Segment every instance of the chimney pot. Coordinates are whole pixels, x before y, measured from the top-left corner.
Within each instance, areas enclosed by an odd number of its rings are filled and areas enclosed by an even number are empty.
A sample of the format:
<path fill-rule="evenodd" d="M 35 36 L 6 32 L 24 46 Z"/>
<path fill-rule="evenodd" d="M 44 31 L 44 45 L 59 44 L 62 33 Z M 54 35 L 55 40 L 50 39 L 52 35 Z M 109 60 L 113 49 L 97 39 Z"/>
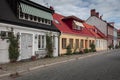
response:
<path fill-rule="evenodd" d="M 99 17 L 99 12 L 96 12 L 96 17 L 100 18 Z"/>
<path fill-rule="evenodd" d="M 55 10 L 54 9 L 51 5 L 50 8 L 51 10 Z"/>
<path fill-rule="evenodd" d="M 96 10 L 95 9 L 91 9 L 91 16 L 96 16 Z"/>

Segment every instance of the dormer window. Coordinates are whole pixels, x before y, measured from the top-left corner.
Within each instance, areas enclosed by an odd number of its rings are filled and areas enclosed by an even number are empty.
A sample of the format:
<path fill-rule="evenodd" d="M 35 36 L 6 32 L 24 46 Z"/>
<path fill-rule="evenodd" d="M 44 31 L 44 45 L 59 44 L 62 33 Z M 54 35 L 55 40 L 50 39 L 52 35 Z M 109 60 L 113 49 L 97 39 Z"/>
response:
<path fill-rule="evenodd" d="M 37 17 L 35 15 L 34 17 L 34 21 L 37 21 Z"/>
<path fill-rule="evenodd" d="M 82 30 L 84 28 L 83 24 L 79 22 L 74 20 L 73 23 L 73 29 L 78 30 Z"/>
<path fill-rule="evenodd" d="M 30 20 L 33 20 L 33 16 L 31 14 L 30 16 Z"/>
<path fill-rule="evenodd" d="M 25 14 L 25 19 L 28 19 L 28 14 Z"/>
<path fill-rule="evenodd" d="M 21 2 L 19 6 L 19 18 L 21 19 L 28 20 L 34 22 L 41 23 L 42 24 L 51 25 L 51 21 L 53 20 L 52 15 L 51 13 L 45 11 L 30 5 L 28 5 L 24 3 Z"/>
<path fill-rule="evenodd" d="M 60 24 L 58 20 L 54 19 L 54 21 L 56 24 Z"/>

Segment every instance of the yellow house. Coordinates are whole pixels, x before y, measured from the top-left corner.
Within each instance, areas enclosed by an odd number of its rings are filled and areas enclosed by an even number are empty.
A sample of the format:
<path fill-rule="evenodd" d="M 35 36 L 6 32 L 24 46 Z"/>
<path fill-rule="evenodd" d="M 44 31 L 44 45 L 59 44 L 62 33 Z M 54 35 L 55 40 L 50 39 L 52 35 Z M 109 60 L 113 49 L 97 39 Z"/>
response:
<path fill-rule="evenodd" d="M 60 39 L 58 40 L 60 40 L 59 43 L 59 54 L 61 55 L 66 54 L 66 48 L 69 44 L 71 46 L 72 52 L 76 51 L 74 50 L 79 51 L 83 49 L 87 49 L 85 48 L 89 49 L 90 48 L 89 46 L 92 42 L 95 43 L 95 37 L 83 24 L 84 21 L 77 18 L 78 17 L 72 16 L 65 17 L 59 14 L 55 13 L 53 15 L 54 20 L 53 22 L 56 27 L 61 31 Z"/>
<path fill-rule="evenodd" d="M 90 43 L 94 42 L 95 40 L 95 38 L 89 37 L 85 36 L 87 37 L 78 35 L 66 33 L 62 33 L 60 37 L 60 54 L 65 54 L 66 52 L 66 48 L 69 44 L 73 47 L 70 48 L 72 48 L 72 52 L 77 48 L 76 52 L 77 51 L 78 51 L 82 49 L 88 48 L 89 50 L 90 46 L 89 48 Z"/>

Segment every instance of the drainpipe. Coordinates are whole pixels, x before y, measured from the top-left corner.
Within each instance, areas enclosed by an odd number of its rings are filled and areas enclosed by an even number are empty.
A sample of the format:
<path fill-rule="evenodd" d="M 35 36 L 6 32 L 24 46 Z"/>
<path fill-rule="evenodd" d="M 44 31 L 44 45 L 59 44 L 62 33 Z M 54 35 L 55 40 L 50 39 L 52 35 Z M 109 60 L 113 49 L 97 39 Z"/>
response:
<path fill-rule="evenodd" d="M 60 40 L 61 32 L 59 32 L 58 39 L 58 56 L 60 56 Z"/>

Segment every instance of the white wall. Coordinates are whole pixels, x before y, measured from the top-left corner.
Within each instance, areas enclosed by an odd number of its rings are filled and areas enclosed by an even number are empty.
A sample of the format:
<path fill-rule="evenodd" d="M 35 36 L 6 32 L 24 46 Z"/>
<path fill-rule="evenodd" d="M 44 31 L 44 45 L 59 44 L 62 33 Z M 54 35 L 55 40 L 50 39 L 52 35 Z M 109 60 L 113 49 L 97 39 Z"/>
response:
<path fill-rule="evenodd" d="M 103 50 L 107 50 L 107 40 L 101 39 L 96 39 L 96 47 L 97 51 Z"/>
<path fill-rule="evenodd" d="M 107 36 L 107 23 L 106 23 L 98 18 L 94 16 L 90 17 L 86 20 L 86 24 L 87 23 L 98 28 L 99 30 Z"/>
<path fill-rule="evenodd" d="M 14 29 L 14 33 L 17 34 L 18 32 L 21 36 L 21 33 L 24 33 L 33 34 L 33 48 L 32 55 L 36 55 L 35 54 L 36 51 L 40 53 L 43 52 L 44 53 L 47 51 L 45 49 L 41 50 L 38 49 L 38 39 L 35 39 L 35 36 L 38 35 L 47 35 L 45 34 L 51 31 L 37 29 L 22 27 L 24 26 L 20 26 L 8 24 L 0 23 L 0 31 L 10 31 L 12 27 Z M 7 40 L 2 41 L 0 38 L 0 63 L 2 63 L 9 62 L 8 55 L 8 48 L 9 44 L 5 41 Z M 58 56 L 58 39 L 59 33 L 57 32 L 52 32 L 52 34 L 56 36 L 55 41 L 56 39 L 55 44 L 56 44 L 54 52 L 54 56 Z M 20 55 L 19 60 L 21 60 L 21 56 Z M 21 50 L 20 53 L 21 55 Z M 4 46 L 1 46 L 2 45 Z"/>
<path fill-rule="evenodd" d="M 116 46 L 118 42 L 117 41 L 117 29 L 114 29 L 114 48 Z"/>

